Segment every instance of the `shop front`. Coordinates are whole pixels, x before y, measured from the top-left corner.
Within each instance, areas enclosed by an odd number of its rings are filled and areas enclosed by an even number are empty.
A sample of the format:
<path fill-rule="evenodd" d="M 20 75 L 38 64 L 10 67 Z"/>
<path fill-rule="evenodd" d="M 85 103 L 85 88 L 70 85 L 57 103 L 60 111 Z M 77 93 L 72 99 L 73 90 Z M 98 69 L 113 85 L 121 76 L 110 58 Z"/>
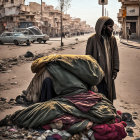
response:
<path fill-rule="evenodd" d="M 126 16 L 127 14 L 125 21 L 125 37 L 127 37 L 128 30 L 130 30 L 131 34 L 131 38 L 133 39 L 134 38 L 139 38 L 140 36 L 140 28 L 139 13 L 139 8 L 136 4 L 136 6 L 127 6 L 126 9 Z"/>

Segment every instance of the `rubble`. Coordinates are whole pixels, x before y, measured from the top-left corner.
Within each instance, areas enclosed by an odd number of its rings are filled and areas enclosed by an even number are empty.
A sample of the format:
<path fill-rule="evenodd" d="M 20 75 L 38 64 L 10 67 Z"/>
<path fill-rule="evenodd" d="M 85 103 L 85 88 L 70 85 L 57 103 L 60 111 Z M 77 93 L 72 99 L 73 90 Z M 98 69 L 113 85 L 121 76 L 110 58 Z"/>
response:
<path fill-rule="evenodd" d="M 6 98 L 0 97 L 0 111 L 4 111 L 5 109 L 9 109 L 13 108 L 13 106 L 17 105 L 17 102 L 16 104 L 15 99 L 10 99 L 8 102 Z"/>
<path fill-rule="evenodd" d="M 25 55 L 23 56 L 27 58 L 30 57 L 34 57 L 34 54 L 32 52 L 28 51 L 27 51 Z"/>
<path fill-rule="evenodd" d="M 52 53 L 61 51 L 67 48 L 75 49 L 74 46 L 74 45 L 78 44 L 76 43 L 72 44 L 71 42 L 71 44 L 64 46 L 62 47 L 64 48 L 58 47 L 54 47 L 47 52 L 45 53 L 35 54 L 33 53 L 34 52 L 28 51 L 23 55 L 19 55 L 18 57 L 8 58 L 1 60 L 0 61 L 0 73 L 7 73 L 11 71 L 12 67 L 19 64 L 24 63 L 27 61 L 33 61 L 41 57 L 46 56 Z M 81 43 L 85 41 L 79 41 L 78 43 Z"/>
<path fill-rule="evenodd" d="M 71 134 L 70 134 L 64 130 L 60 131 L 61 130 L 53 129 L 52 131 L 50 130 L 46 130 L 46 131 L 42 129 L 37 130 L 33 129 L 29 129 L 19 128 L 15 126 L 3 126 L 5 127 L 1 127 L 0 130 L 0 139 L 5 139 L 9 140 L 14 139 L 20 140 L 18 139 L 31 140 L 46 140 L 47 137 L 57 137 L 55 136 L 62 138 L 62 140 L 69 140 L 67 139 L 71 140 L 68 138 L 71 138 Z M 78 140 L 77 138 L 76 140 Z"/>

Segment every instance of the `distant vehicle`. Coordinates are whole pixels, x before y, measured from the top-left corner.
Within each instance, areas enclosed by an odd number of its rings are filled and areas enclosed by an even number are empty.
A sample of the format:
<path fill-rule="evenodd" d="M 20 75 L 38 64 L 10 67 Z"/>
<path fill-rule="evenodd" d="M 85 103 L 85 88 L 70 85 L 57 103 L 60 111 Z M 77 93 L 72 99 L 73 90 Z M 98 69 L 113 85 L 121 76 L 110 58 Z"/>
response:
<path fill-rule="evenodd" d="M 48 41 L 49 40 L 49 36 L 47 34 L 43 34 L 39 28 L 35 26 L 30 26 L 32 27 L 24 28 L 20 28 L 13 30 L 18 32 L 19 31 L 26 35 L 27 36 L 29 36 L 33 38 L 33 42 L 37 42 L 36 41 L 40 43 L 44 42 L 45 44 L 47 40 Z"/>
<path fill-rule="evenodd" d="M 0 44 L 9 43 L 14 43 L 16 45 L 27 43 L 25 44 L 29 46 L 33 40 L 33 39 L 24 35 L 23 33 L 19 32 L 5 32 L 1 34 L 0 37 Z"/>

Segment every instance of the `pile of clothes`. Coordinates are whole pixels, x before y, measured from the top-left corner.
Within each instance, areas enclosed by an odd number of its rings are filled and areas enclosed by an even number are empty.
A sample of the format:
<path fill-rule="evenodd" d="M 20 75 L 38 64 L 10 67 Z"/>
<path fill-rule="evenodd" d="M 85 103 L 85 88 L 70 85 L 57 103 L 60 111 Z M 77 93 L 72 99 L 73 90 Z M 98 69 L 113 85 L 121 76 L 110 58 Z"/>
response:
<path fill-rule="evenodd" d="M 95 59 L 88 55 L 50 55 L 38 59 L 34 61 L 31 67 L 32 72 L 36 73 L 31 82 L 29 86 L 23 96 L 26 101 L 33 103 L 33 104 L 26 108 L 15 112 L 15 113 L 10 116 L 10 122 L 20 127 L 37 129 L 40 128 L 50 131 L 54 130 L 65 131 L 70 134 L 67 139 L 81 133 L 89 139 L 94 140 L 121 140 L 127 136 L 125 131 L 126 123 L 121 120 L 121 113 L 116 111 L 116 109 L 113 105 L 105 96 L 100 93 L 95 93 L 92 88 L 97 85 L 101 81 L 104 76 L 104 73 L 101 68 L 98 64 Z M 60 134 L 54 139 L 63 139 Z M 80 137 L 75 139 L 77 140 L 83 139 Z"/>

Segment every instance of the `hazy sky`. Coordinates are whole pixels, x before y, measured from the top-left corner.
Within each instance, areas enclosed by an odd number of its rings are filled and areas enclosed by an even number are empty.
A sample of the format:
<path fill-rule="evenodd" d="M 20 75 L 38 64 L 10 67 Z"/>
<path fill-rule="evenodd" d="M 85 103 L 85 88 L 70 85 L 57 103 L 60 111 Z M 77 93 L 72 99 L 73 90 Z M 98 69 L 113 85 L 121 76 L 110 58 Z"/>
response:
<path fill-rule="evenodd" d="M 81 18 L 82 21 L 86 20 L 88 25 L 89 24 L 94 27 L 98 18 L 101 16 L 102 16 L 102 6 L 98 4 L 98 0 L 71 0 L 71 6 L 66 13 L 71 15 L 71 17 L 76 17 L 74 18 L 78 17 Z M 118 2 L 118 0 L 108 0 L 108 5 L 105 5 L 106 11 L 108 11 L 109 18 L 110 17 L 116 22 L 114 23 L 118 23 L 117 20 L 117 12 L 118 14 L 120 7 L 121 9 L 121 2 Z M 48 5 L 53 5 L 55 9 L 58 5 L 58 0 L 43 0 L 43 2 L 44 2 Z M 26 5 L 27 4 L 32 1 L 33 2 L 41 3 L 41 0 L 25 0 Z"/>

